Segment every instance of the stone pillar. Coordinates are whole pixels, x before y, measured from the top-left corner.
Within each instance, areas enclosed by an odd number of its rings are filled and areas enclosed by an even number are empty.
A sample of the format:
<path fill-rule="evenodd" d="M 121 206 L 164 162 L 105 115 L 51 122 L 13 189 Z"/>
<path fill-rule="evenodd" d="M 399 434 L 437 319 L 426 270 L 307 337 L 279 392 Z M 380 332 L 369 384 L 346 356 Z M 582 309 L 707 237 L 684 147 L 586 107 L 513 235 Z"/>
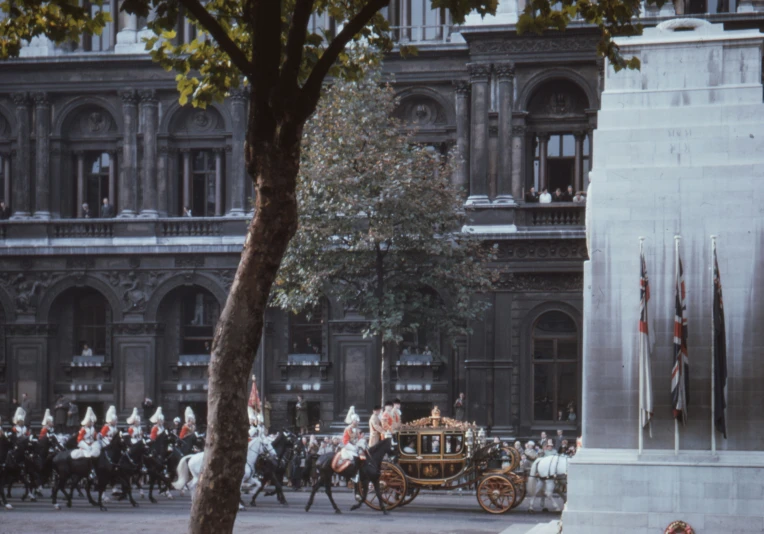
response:
<path fill-rule="evenodd" d="M 82 151 L 75 152 L 76 157 L 77 185 L 77 194 L 76 217 L 81 219 L 83 216 L 82 206 L 85 201 L 85 188 L 84 165 L 84 152 Z M 94 209 L 98 209 L 97 205 Z"/>
<path fill-rule="evenodd" d="M 580 131 L 574 133 L 575 139 L 575 159 L 574 163 L 575 167 L 574 172 L 574 188 L 576 192 L 583 190 L 583 146 L 586 133 Z"/>
<path fill-rule="evenodd" d="M 120 184 L 118 217 L 123 218 L 135 217 L 137 208 L 136 204 L 137 162 L 138 102 L 138 93 L 132 89 L 128 89 L 119 93 L 122 101 L 124 129 L 123 136 L 123 142 L 122 159 L 120 171 Z"/>
<path fill-rule="evenodd" d="M 36 169 L 35 192 L 36 197 L 34 219 L 50 219 L 50 141 L 50 103 L 45 92 L 34 93 L 35 111 Z"/>
<path fill-rule="evenodd" d="M 143 140 L 142 192 L 143 191 L 140 217 L 149 218 L 154 218 L 158 217 L 157 205 L 158 201 L 157 178 L 157 143 L 158 121 L 158 101 L 155 90 L 145 90 L 140 93 L 140 105 Z"/>
<path fill-rule="evenodd" d="M 20 219 L 29 218 L 31 214 L 31 178 L 30 163 L 31 159 L 30 148 L 30 140 L 31 136 L 29 99 L 27 93 L 13 93 L 12 98 L 15 105 L 17 128 L 16 151 L 14 175 L 13 202 L 11 207 L 13 211 L 12 219 Z"/>
<path fill-rule="evenodd" d="M 168 216 L 169 197 L 170 184 L 169 186 L 169 147 L 165 145 L 159 146 L 159 156 L 157 170 L 157 191 L 158 205 L 157 209 L 160 217 L 164 217 Z"/>
<path fill-rule="evenodd" d="M 470 73 L 471 91 L 471 125 L 470 148 L 470 189 L 467 201 L 468 205 L 489 203 L 488 190 L 488 117 L 490 65 L 482 63 L 472 63 L 467 65 Z"/>
<path fill-rule="evenodd" d="M 454 173 L 453 184 L 466 194 L 469 189 L 469 144 L 470 122 L 470 84 L 465 81 L 454 81 L 455 95 L 456 131 L 456 156 L 457 160 Z"/>
<path fill-rule="evenodd" d="M 246 199 L 246 191 L 245 182 L 249 177 L 246 170 L 244 148 L 248 123 L 247 106 L 250 90 L 239 88 L 230 91 L 230 98 L 233 123 L 232 140 L 232 162 L 231 169 L 227 173 L 229 180 L 226 185 L 228 216 L 244 216 L 248 209 L 245 205 Z"/>
<path fill-rule="evenodd" d="M 222 167 L 223 149 L 215 149 L 215 154 L 215 216 L 222 216 L 222 184 L 223 180 Z"/>
<path fill-rule="evenodd" d="M 190 155 L 191 157 L 190 149 L 185 148 L 181 150 L 183 161 L 183 180 L 182 189 L 183 206 L 181 206 L 181 215 L 183 215 L 183 207 L 190 207 L 191 201 L 191 166 Z"/>
<path fill-rule="evenodd" d="M 548 133 L 539 133 L 537 135 L 539 142 L 539 192 L 543 191 L 544 189 L 548 187 L 547 165 L 548 143 L 550 136 Z"/>
<path fill-rule="evenodd" d="M 110 149 L 109 154 L 109 178 L 108 176 L 109 184 L 109 192 L 108 196 L 109 202 L 115 210 L 116 188 L 116 152 Z"/>
<path fill-rule="evenodd" d="M 2 157 L 3 170 L 4 182 L 3 195 L 3 199 L 7 206 L 9 206 L 11 202 L 11 179 L 10 172 L 11 164 L 10 153 L 5 153 Z"/>
<path fill-rule="evenodd" d="M 115 53 L 119 54 L 130 53 L 140 53 L 139 47 L 143 49 L 144 45 L 137 43 L 137 15 L 133 14 L 129 14 L 123 11 L 119 11 L 120 30 L 116 35 L 116 44 L 114 48 Z"/>
<path fill-rule="evenodd" d="M 520 118 L 521 124 L 517 124 L 517 119 L 515 119 L 515 123 L 512 128 L 512 159 L 513 163 L 512 174 L 512 185 L 513 197 L 516 199 L 524 199 L 523 195 L 526 181 L 526 176 L 524 170 L 526 132 L 526 130 L 524 118 Z"/>
<path fill-rule="evenodd" d="M 496 202 L 502 204 L 514 204 L 512 181 L 512 167 L 513 163 L 512 152 L 512 123 L 514 64 L 510 63 L 501 63 L 494 66 L 498 77 L 499 103 L 499 138 L 498 143 L 499 161 Z"/>

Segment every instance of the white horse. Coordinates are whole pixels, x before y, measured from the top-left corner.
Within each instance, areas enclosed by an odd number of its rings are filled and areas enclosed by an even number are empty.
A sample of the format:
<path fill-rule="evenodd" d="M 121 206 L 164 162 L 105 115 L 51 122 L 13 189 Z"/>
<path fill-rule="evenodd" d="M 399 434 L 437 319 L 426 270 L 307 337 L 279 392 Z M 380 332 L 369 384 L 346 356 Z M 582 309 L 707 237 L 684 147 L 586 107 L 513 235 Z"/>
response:
<path fill-rule="evenodd" d="M 567 476 L 569 457 L 564 455 L 549 455 L 535 460 L 531 466 L 527 484 L 527 493 L 530 497 L 529 512 L 534 512 L 533 508 L 536 498 L 540 493 L 541 501 L 541 507 L 543 511 L 548 511 L 545 501 L 548 497 L 555 511 L 561 511 L 553 496 L 556 485 L 559 484 L 561 488 L 558 492 L 565 503 L 566 498 Z"/>
<path fill-rule="evenodd" d="M 256 492 L 261 486 L 261 482 L 255 474 L 255 465 L 259 455 L 266 454 L 276 457 L 276 454 L 268 437 L 264 436 L 260 436 L 249 442 L 247 449 L 247 458 L 244 476 L 241 484 L 243 488 L 251 491 L 254 487 Z M 184 456 L 179 463 L 177 469 L 178 479 L 173 485 L 175 489 L 180 490 L 187 485 L 193 502 L 195 486 L 197 485 L 200 476 L 204 461 L 204 451 L 191 455 Z M 240 501 L 239 510 L 245 509 Z"/>

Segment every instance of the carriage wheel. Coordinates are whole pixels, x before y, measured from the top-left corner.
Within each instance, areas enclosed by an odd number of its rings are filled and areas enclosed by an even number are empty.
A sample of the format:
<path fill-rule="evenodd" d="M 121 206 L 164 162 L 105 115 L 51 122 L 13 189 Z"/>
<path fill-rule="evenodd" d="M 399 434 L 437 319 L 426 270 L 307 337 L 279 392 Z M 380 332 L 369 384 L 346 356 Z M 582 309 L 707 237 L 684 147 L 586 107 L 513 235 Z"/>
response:
<path fill-rule="evenodd" d="M 514 503 L 516 495 L 515 487 L 511 480 L 506 476 L 502 475 L 489 475 L 481 479 L 477 488 L 477 498 L 480 505 L 485 511 L 494 514 L 501 514 L 505 513 L 511 509 Z"/>
<path fill-rule="evenodd" d="M 407 480 L 405 474 L 397 465 L 387 462 L 382 462 L 381 466 L 380 485 L 380 492 L 387 510 L 391 510 L 400 505 L 406 496 L 408 487 Z M 370 487 L 365 501 L 367 505 L 376 510 L 382 510 L 370 483 Z"/>
<path fill-rule="evenodd" d="M 398 506 L 405 506 L 411 503 L 418 495 L 421 489 L 417 487 L 410 487 L 404 498 Z"/>
<path fill-rule="evenodd" d="M 515 500 L 512 506 L 513 509 L 523 502 L 526 496 L 526 481 L 524 477 L 515 473 L 509 473 L 509 477 L 515 487 L 516 493 Z"/>

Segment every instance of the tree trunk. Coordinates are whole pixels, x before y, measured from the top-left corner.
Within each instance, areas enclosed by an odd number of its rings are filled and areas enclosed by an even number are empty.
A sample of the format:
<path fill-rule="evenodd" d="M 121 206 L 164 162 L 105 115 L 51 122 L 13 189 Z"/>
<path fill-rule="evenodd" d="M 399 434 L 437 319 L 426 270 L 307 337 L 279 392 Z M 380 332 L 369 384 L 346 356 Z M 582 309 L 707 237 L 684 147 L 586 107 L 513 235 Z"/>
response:
<path fill-rule="evenodd" d="M 263 138 L 263 132 L 253 132 L 253 122 L 250 117 L 247 157 L 248 170 L 257 172 L 255 217 L 250 223 L 239 266 L 214 336 L 209 373 L 208 408 L 208 423 L 203 471 L 194 498 L 188 532 L 195 534 L 223 534 L 232 532 L 239 504 L 240 486 L 244 471 L 247 443 L 247 382 L 261 338 L 269 293 L 287 247 L 297 228 L 297 209 L 295 191 L 300 156 L 299 143 L 301 128 L 285 128 L 293 134 L 285 139 L 283 125 L 276 130 L 273 144 L 252 142 L 256 137 Z"/>

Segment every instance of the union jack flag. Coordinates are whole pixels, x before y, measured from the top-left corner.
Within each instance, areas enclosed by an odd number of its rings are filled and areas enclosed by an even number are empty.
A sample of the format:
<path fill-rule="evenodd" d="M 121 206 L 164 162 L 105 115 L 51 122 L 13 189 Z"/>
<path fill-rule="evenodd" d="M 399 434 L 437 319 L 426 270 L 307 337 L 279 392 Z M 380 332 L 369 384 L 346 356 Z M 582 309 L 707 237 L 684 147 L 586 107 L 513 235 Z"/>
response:
<path fill-rule="evenodd" d="M 690 398 L 689 391 L 689 364 L 687 344 L 688 334 L 688 326 L 686 312 L 686 295 L 681 258 L 677 255 L 675 297 L 674 346 L 674 363 L 672 371 L 671 392 L 671 402 L 674 417 L 685 425 L 687 421 L 687 410 Z"/>
<path fill-rule="evenodd" d="M 648 314 L 648 305 L 650 297 L 650 289 L 644 253 L 641 252 L 640 302 L 639 337 L 639 363 L 642 375 L 640 398 L 640 421 L 643 428 L 649 425 L 653 412 L 653 398 L 651 368 L 651 351 L 652 347 Z"/>

